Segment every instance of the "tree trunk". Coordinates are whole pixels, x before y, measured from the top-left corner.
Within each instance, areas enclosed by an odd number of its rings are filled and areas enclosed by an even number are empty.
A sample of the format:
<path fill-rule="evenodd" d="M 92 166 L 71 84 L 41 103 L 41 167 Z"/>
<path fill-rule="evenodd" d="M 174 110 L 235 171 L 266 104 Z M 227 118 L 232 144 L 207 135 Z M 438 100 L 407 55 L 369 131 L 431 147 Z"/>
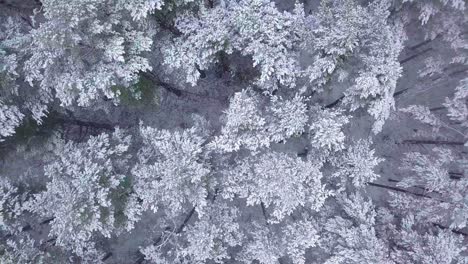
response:
<path fill-rule="evenodd" d="M 155 84 L 160 86 L 169 92 L 177 96 L 178 97 L 182 96 L 182 91 L 174 87 L 173 87 L 169 84 L 162 81 L 154 74 L 150 72 L 144 72 L 143 71 L 142 76 L 150 80 Z"/>
<path fill-rule="evenodd" d="M 399 144 L 420 144 L 439 145 L 445 145 L 462 146 L 466 143 L 462 142 L 453 141 L 435 140 L 423 140 L 414 139 L 410 140 L 404 140 Z"/>
<path fill-rule="evenodd" d="M 456 234 L 466 236 L 464 237 L 468 237 L 468 234 L 464 232 L 459 230 L 453 229 L 450 228 L 437 223 L 431 223 L 435 226 L 445 230 L 447 229 L 451 231 Z"/>
<path fill-rule="evenodd" d="M 383 188 L 394 191 L 411 194 L 417 196 L 421 197 L 428 198 L 432 199 L 433 198 L 427 195 L 414 193 L 401 188 L 390 186 L 385 185 L 376 183 L 368 182 L 367 184 L 371 186 L 373 186 Z"/>
<path fill-rule="evenodd" d="M 331 103 L 325 106 L 325 108 L 332 108 L 338 104 L 344 99 L 344 95 L 340 97 Z"/>
<path fill-rule="evenodd" d="M 400 64 L 404 64 L 424 54 L 425 53 L 426 53 L 432 50 L 432 48 L 428 48 L 423 50 L 422 51 L 408 57 L 400 61 L 399 60 Z"/>

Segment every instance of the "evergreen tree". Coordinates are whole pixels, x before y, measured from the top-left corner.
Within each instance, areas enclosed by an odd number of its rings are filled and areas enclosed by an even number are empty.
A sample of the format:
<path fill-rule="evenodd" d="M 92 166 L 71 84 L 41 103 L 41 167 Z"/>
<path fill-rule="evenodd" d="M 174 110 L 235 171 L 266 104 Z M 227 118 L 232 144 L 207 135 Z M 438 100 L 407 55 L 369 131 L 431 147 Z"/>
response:
<path fill-rule="evenodd" d="M 125 203 L 129 191 L 126 182 L 128 178 L 128 150 L 130 142 L 130 137 L 124 135 L 122 131 L 117 129 L 112 135 L 104 133 L 91 138 L 83 143 L 66 142 L 58 141 L 54 149 L 56 160 L 44 167 L 45 174 L 51 181 L 47 183 L 46 190 L 36 195 L 30 206 L 30 210 L 44 217 L 53 217 L 49 236 L 56 236 L 56 243 L 67 249 L 70 249 L 79 256 L 90 260 L 98 258 L 99 252 L 94 246 L 93 237 L 97 234 L 107 237 L 111 237 L 115 231 L 127 229 L 131 229 L 135 220 L 132 209 L 127 210 L 127 206 L 135 206 L 130 203 Z"/>
<path fill-rule="evenodd" d="M 289 215 L 297 209 L 301 207 L 306 207 L 318 211 L 323 205 L 325 201 L 332 193 L 321 181 L 323 176 L 320 170 L 322 164 L 310 160 L 304 161 L 299 158 L 291 157 L 289 154 L 272 152 L 246 158 L 233 167 L 226 170 L 225 188 L 223 194 L 226 198 L 232 199 L 236 196 L 247 199 L 247 205 L 263 205 L 268 208 L 272 207 L 273 222 L 282 220 L 285 216 Z"/>
<path fill-rule="evenodd" d="M 194 127 L 181 131 L 170 131 L 140 126 L 140 133 L 143 145 L 138 154 L 138 162 L 132 170 L 132 174 L 134 177 L 134 186 L 135 194 L 143 201 L 142 204 L 143 209 L 150 209 L 155 212 L 161 208 L 172 214 L 176 214 L 188 204 L 197 207 L 197 212 L 202 213 L 206 204 L 206 198 L 208 194 L 210 173 L 210 169 L 207 153 L 204 149 L 205 142 L 202 127 Z"/>

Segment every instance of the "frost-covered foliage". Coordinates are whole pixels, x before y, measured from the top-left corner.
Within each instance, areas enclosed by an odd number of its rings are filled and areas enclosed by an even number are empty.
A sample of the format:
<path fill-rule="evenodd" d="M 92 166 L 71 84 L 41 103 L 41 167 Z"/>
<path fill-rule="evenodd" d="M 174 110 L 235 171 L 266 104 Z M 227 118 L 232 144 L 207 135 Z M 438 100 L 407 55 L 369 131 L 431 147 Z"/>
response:
<path fill-rule="evenodd" d="M 118 229 L 131 228 L 135 217 L 127 214 L 125 198 L 128 194 L 126 183 L 128 176 L 127 160 L 130 137 L 123 134 L 121 130 L 116 130 L 112 135 L 104 133 L 94 137 L 83 143 L 63 142 L 59 141 L 54 149 L 56 159 L 45 167 L 45 174 L 51 181 L 47 183 L 46 190 L 36 195 L 34 200 L 29 209 L 45 217 L 52 217 L 50 236 L 57 236 L 57 244 L 66 247 L 70 247 L 77 255 L 94 259 L 98 253 L 94 248 L 94 243 L 90 240 L 96 233 L 108 238 Z"/>
<path fill-rule="evenodd" d="M 248 157 L 241 161 L 234 168 L 230 168 L 226 173 L 224 196 L 231 199 L 236 196 L 247 199 L 247 205 L 258 205 L 262 204 L 268 208 L 273 207 L 272 214 L 275 218 L 271 221 L 280 220 L 290 214 L 299 207 L 304 206 L 310 209 L 318 211 L 323 205 L 326 199 L 331 195 L 331 191 L 326 189 L 325 185 L 321 182 L 322 176 L 320 169 L 322 164 L 311 161 L 304 161 L 299 158 L 293 157 L 287 154 L 271 152 L 252 157 Z"/>
<path fill-rule="evenodd" d="M 330 0 L 293 2 L 282 0 L 25 0 L 0 2 L 0 263 L 155 263 L 162 264 L 263 263 L 305 264 L 310 263 L 468 263 L 466 244 L 458 234 L 466 234 L 468 214 L 467 199 L 468 79 L 459 76 L 466 72 L 466 3 L 459 0 L 416 1 L 412 0 Z M 421 81 L 427 86 L 439 80 L 445 85 L 433 95 L 418 96 Z M 159 105 L 126 99 L 140 99 L 158 93 Z M 391 115 L 396 99 L 405 98 L 397 103 L 403 113 L 412 116 L 417 122 L 400 113 Z M 417 33 L 406 43 L 405 31 L 426 34 L 424 41 Z M 409 138 L 410 130 L 428 138 Z M 400 130 L 390 117 L 404 121 Z M 447 85 L 460 81 L 459 86 L 450 91 Z M 196 87 L 184 87 L 182 79 Z"/>
<path fill-rule="evenodd" d="M 2 102 L 0 100 L 0 141 L 3 141 L 3 138 L 14 134 L 15 132 L 15 128 L 19 126 L 24 116 L 19 110 L 17 106 L 11 105 L 6 105 Z"/>
<path fill-rule="evenodd" d="M 188 204 L 196 207 L 199 213 L 203 212 L 206 202 L 210 172 L 210 168 L 204 148 L 205 139 L 199 127 L 195 127 L 181 131 L 158 130 L 154 128 L 140 126 L 140 133 L 143 143 L 138 155 L 138 162 L 132 170 L 132 174 L 134 177 L 134 189 L 137 196 L 144 201 L 142 204 L 143 209 L 150 209 L 156 212 L 162 207 L 172 213 L 178 213 Z"/>
<path fill-rule="evenodd" d="M 147 15 L 143 10 L 151 11 L 160 5 L 153 1 L 144 3 L 140 2 L 145 9 L 135 3 L 117 0 L 101 1 L 66 1 L 47 0 L 42 2 L 41 10 L 45 20 L 27 32 L 13 36 L 2 43 L 19 59 L 24 60 L 20 72 L 24 75 L 24 79 L 31 89 L 40 89 L 40 95 L 50 99 L 53 95 L 64 105 L 70 105 L 76 101 L 81 106 L 90 105 L 92 101 L 103 95 L 109 98 L 114 98 L 118 95 L 110 87 L 119 84 L 128 85 L 136 80 L 138 72 L 152 69 L 147 59 L 141 54 L 150 50 L 153 32 L 148 26 L 148 22 L 142 19 Z M 134 8 L 139 8 L 137 13 Z"/>
<path fill-rule="evenodd" d="M 441 223 L 452 228 L 463 228 L 467 226 L 468 212 L 467 196 L 468 184 L 466 177 L 455 179 L 451 176 L 449 170 L 457 160 L 449 150 L 441 148 L 434 149 L 434 155 L 424 154 L 416 152 L 407 153 L 403 162 L 403 169 L 405 173 L 405 177 L 398 184 L 398 186 L 409 188 L 423 189 L 426 197 L 415 197 L 408 194 L 393 194 L 392 205 L 406 212 L 413 212 L 417 221 L 424 221 L 426 218 L 435 223 Z M 459 160 L 461 165 L 467 160 Z"/>
<path fill-rule="evenodd" d="M 340 203 L 347 217 L 337 216 L 328 220 L 325 225 L 325 234 L 320 244 L 325 250 L 329 252 L 330 256 L 325 263 L 329 264 L 344 263 L 393 263 L 389 258 L 389 249 L 384 240 L 378 237 L 374 227 L 376 214 L 372 202 L 357 193 L 340 199 Z"/>
<path fill-rule="evenodd" d="M 46 263 L 47 258 L 49 255 L 38 247 L 38 242 L 29 235 L 24 232 L 25 228 L 24 227 L 30 223 L 25 216 L 28 200 L 28 194 L 22 192 L 19 188 L 15 186 L 9 181 L 2 177 L 0 180 L 0 235 L 2 238 L 0 242 L 0 263 L 13 264 L 19 263 L 23 264 L 32 263 Z"/>
<path fill-rule="evenodd" d="M 164 0 L 117 0 L 116 3 L 119 6 L 123 6 L 126 10 L 130 12 L 131 16 L 134 20 L 138 20 L 144 18 L 149 14 L 154 12 L 155 10 L 160 9 L 161 9 L 164 4 Z"/>
<path fill-rule="evenodd" d="M 430 76 L 435 74 L 443 76 L 448 66 L 459 63 L 467 65 L 467 52 L 466 39 L 464 33 L 466 26 L 466 1 L 462 0 L 443 0 L 425 1 L 403 0 L 402 2 L 416 7 L 416 11 L 419 15 L 419 20 L 421 23 L 423 32 L 425 33 L 425 38 L 430 41 L 439 38 L 447 44 L 451 48 L 453 53 L 448 53 L 443 55 L 439 54 L 426 58 L 426 67 L 420 70 L 420 76 L 425 77 Z M 408 8 L 409 12 L 414 12 Z"/>
<path fill-rule="evenodd" d="M 240 254 L 239 259 L 244 263 L 251 263 L 257 261 L 262 264 L 273 263 L 277 262 L 279 257 L 281 257 L 282 253 L 280 241 L 274 238 L 274 236 L 270 230 L 264 226 L 257 224 L 253 224 L 254 227 L 251 235 L 252 237 L 249 242 L 244 246 L 243 250 Z"/>
<path fill-rule="evenodd" d="M 237 223 L 235 218 L 238 214 L 237 210 L 230 208 L 226 205 L 222 204 L 219 205 L 215 204 L 209 208 L 207 213 L 200 218 L 193 226 L 188 227 L 185 232 L 188 243 L 187 247 L 183 249 L 182 254 L 189 257 L 193 262 L 198 263 L 206 262 L 208 260 L 212 260 L 218 263 L 224 263 L 224 260 L 230 258 L 228 250 L 229 249 L 238 245 L 241 245 L 242 239 L 239 230 L 239 224 Z"/>
<path fill-rule="evenodd" d="M 24 199 L 20 194 L 18 188 L 14 186 L 7 180 L 3 178 L 0 178 L 0 232 L 15 232 L 21 227 L 16 219 L 21 214 L 24 209 L 23 205 Z"/>
<path fill-rule="evenodd" d="M 387 19 L 390 14 L 388 1 L 377 1 L 371 4 L 365 9 L 358 6 L 352 6 L 352 2 L 348 1 L 336 2 L 336 11 L 331 11 L 333 16 L 326 18 L 334 23 L 339 30 L 344 30 L 347 34 L 336 34 L 337 37 L 342 38 L 348 36 L 343 40 L 333 40 L 335 34 L 331 34 L 329 37 L 332 44 L 337 43 L 344 46 L 346 50 L 338 56 L 344 56 L 348 53 L 362 61 L 362 67 L 360 67 L 353 85 L 345 93 L 346 96 L 344 100 L 350 105 L 352 110 L 365 106 L 369 106 L 367 110 L 372 117 L 376 120 L 373 127 L 373 132 L 376 133 L 380 132 L 385 121 L 394 107 L 394 102 L 393 95 L 396 87 L 397 81 L 401 75 L 401 69 L 398 57 L 403 47 L 402 43 L 404 39 L 402 28 L 398 24 L 392 25 L 387 22 Z M 333 49 L 333 45 L 325 47 Z M 347 22 L 352 20 L 354 23 Z"/>
<path fill-rule="evenodd" d="M 275 232 L 275 227 L 271 226 L 264 226 L 257 222 L 250 225 L 249 230 L 251 230 L 243 249 L 239 254 L 238 259 L 245 263 L 251 263 L 257 261 L 262 264 L 273 263 L 277 263 L 280 258 L 285 259 L 286 257 L 291 260 L 295 264 L 304 264 L 306 259 L 306 251 L 318 245 L 319 241 L 319 237 L 316 224 L 313 220 L 305 219 L 298 219 L 297 221 L 288 223 L 281 227 L 281 232 Z"/>
<path fill-rule="evenodd" d="M 345 146 L 344 142 L 346 137 L 342 130 L 345 125 L 350 121 L 347 115 L 343 115 L 342 111 L 337 110 L 321 109 L 320 107 L 316 107 L 312 112 L 311 116 L 312 115 L 309 127 L 309 131 L 311 139 L 312 146 L 317 148 L 321 148 L 330 151 L 337 151 L 342 150 Z"/>
<path fill-rule="evenodd" d="M 146 16 L 150 12 L 161 7 L 162 1 L 146 0 L 134 1 L 120 0 L 98 1 L 67 1 L 46 0 L 40 1 L 29 24 L 24 24 L 30 19 L 18 14 L 0 18 L 0 99 L 1 103 L 0 118 L 0 136 L 12 135 L 14 130 L 25 116 L 31 116 L 39 125 L 49 111 L 49 107 L 56 99 L 63 107 L 72 105 L 87 106 L 94 104 L 97 99 L 107 97 L 118 101 L 119 91 L 111 88 L 116 85 L 128 86 L 137 81 L 139 72 L 151 70 L 148 58 L 142 54 L 150 51 L 155 31 Z M 18 106 L 10 106 L 10 101 L 14 101 Z M 15 9 L 13 3 L 10 8 Z"/>
<path fill-rule="evenodd" d="M 164 238 L 167 244 L 172 244 L 176 248 L 169 252 L 164 252 L 166 245 L 163 243 L 146 247 L 142 251 L 146 259 L 154 263 L 205 263 L 212 261 L 215 263 L 222 263 L 231 258 L 228 250 L 241 244 L 243 238 L 239 230 L 239 224 L 235 221 L 238 214 L 237 210 L 228 206 L 222 202 L 215 202 L 207 207 L 203 216 L 199 216 L 199 218 L 193 225 L 187 226 L 181 236 L 172 232 L 167 233 Z"/>
<path fill-rule="evenodd" d="M 400 109 L 400 111 L 411 114 L 415 119 L 421 122 L 430 126 L 431 126 L 435 133 L 439 130 L 442 125 L 441 119 L 440 121 L 433 113 L 432 114 L 429 108 L 424 106 L 418 105 L 413 105 L 408 107 Z"/>
<path fill-rule="evenodd" d="M 404 36 L 400 24 L 391 24 L 387 21 L 389 16 L 389 1 L 380 1 L 363 8 L 354 1 L 323 1 L 316 17 L 306 16 L 301 5 L 297 5 L 292 12 L 280 12 L 271 1 L 255 0 L 253 1 L 232 1 L 211 9 L 201 9 L 199 14 L 189 13 L 178 20 L 176 25 L 182 34 L 170 48 L 166 49 L 165 62 L 172 67 L 183 68 L 187 75 L 187 81 L 195 85 L 200 75 L 199 70 L 205 70 L 218 60 L 218 55 L 223 52 L 229 54 L 238 51 L 243 55 L 252 57 L 254 66 L 260 66 L 260 76 L 256 84 L 270 92 L 277 89 L 279 84 L 290 87 L 295 87 L 297 79 L 305 76 L 314 84 L 315 90 L 327 83 L 334 72 L 341 72 L 340 76 L 347 76 L 350 69 L 348 61 L 359 61 L 358 67 L 353 66 L 354 83 L 346 92 L 345 100 L 353 110 L 367 105 L 369 113 L 375 118 L 374 133 L 379 132 L 394 106 L 393 95 L 397 81 L 401 74 L 401 68 L 397 58 L 403 47 Z M 305 68 L 301 64 L 301 53 L 307 53 L 313 57 L 312 63 Z"/>
<path fill-rule="evenodd" d="M 15 134 L 15 129 L 20 125 L 25 115 L 20 111 L 20 109 L 17 105 L 4 103 L 10 101 L 8 94 L 15 94 L 17 87 L 15 87 L 14 81 L 17 76 L 18 75 L 16 71 L 17 65 L 16 56 L 12 54 L 7 55 L 7 52 L 2 49 L 3 47 L 1 41 L 4 37 L 0 32 L 0 141 L 3 141 L 5 137 Z"/>
<path fill-rule="evenodd" d="M 319 236 L 316 223 L 310 220 L 300 220 L 289 225 L 284 228 L 283 235 L 283 243 L 286 247 L 286 252 L 289 257 L 293 262 L 295 264 L 305 264 L 306 260 L 305 256 L 306 254 L 306 250 L 314 247 L 319 245 Z"/>
<path fill-rule="evenodd" d="M 370 141 L 360 140 L 357 143 L 351 146 L 341 155 L 333 158 L 332 163 L 338 169 L 333 173 L 333 177 L 338 177 L 340 180 L 340 186 L 345 186 L 349 182 L 356 188 L 364 188 L 368 182 L 372 182 L 380 176 L 375 173 L 375 168 L 383 159 L 376 157 L 374 150 L 370 148 Z"/>
<path fill-rule="evenodd" d="M 405 177 L 397 184 L 412 191 L 423 190 L 423 195 L 418 196 L 407 194 L 393 194 L 392 205 L 402 211 L 414 214 L 415 220 L 419 222 L 431 218 L 431 222 L 454 228 L 463 228 L 467 226 L 468 212 L 467 197 L 468 181 L 464 175 L 466 171 L 467 158 L 464 152 L 458 153 L 447 147 L 438 146 L 428 153 L 412 152 L 407 153 L 402 161 L 402 168 Z M 468 93 L 465 78 L 455 90 L 454 98 L 446 98 L 444 105 L 447 111 L 447 116 L 437 116 L 426 107 L 418 105 L 410 106 L 402 110 L 420 122 L 430 127 L 435 138 L 443 131 L 445 136 L 463 140 L 461 144 L 467 145 L 468 111 L 466 100 Z"/>
<path fill-rule="evenodd" d="M 35 241 L 28 236 L 26 236 L 17 242 L 11 240 L 7 240 L 5 245 L 0 245 L 0 263 L 9 264 L 21 264 L 34 263 L 41 264 L 45 263 L 44 258 L 43 252 L 40 252 L 36 246 L 35 248 Z"/>
<path fill-rule="evenodd" d="M 441 263 L 445 264 L 456 263 L 467 263 L 468 259 L 464 253 L 467 249 L 465 244 L 463 242 L 463 237 L 455 234 L 449 230 L 436 229 L 436 230 L 426 233 L 421 234 L 417 230 L 414 217 L 411 214 L 402 219 L 401 230 L 397 231 L 394 238 L 395 244 L 395 251 L 391 254 L 396 263 Z"/>
<path fill-rule="evenodd" d="M 452 98 L 446 97 L 443 105 L 447 111 L 447 117 L 442 116 L 438 117 L 427 107 L 420 105 L 413 105 L 400 109 L 400 111 L 407 113 L 420 122 L 432 128 L 432 132 L 436 135 L 442 130 L 449 135 L 459 138 L 461 137 L 464 142 L 465 140 L 465 146 L 468 142 L 468 104 L 466 100 L 468 97 L 468 79 L 466 78 L 461 80 L 459 85 L 455 88 L 455 93 Z"/>
<path fill-rule="evenodd" d="M 231 98 L 229 107 L 225 113 L 225 124 L 222 129 L 221 135 L 215 138 L 211 144 L 215 148 L 227 152 L 240 150 L 241 146 L 255 151 L 257 148 L 269 146 L 270 142 L 266 131 L 265 130 L 266 122 L 265 118 L 261 115 L 261 97 L 249 89 L 237 93 Z"/>
<path fill-rule="evenodd" d="M 189 13 L 177 19 L 176 25 L 183 35 L 177 39 L 173 46 L 166 50 L 166 63 L 172 67 L 183 68 L 186 72 L 188 82 L 195 85 L 200 76 L 199 70 L 207 69 L 213 63 L 217 61 L 217 56 L 221 51 L 230 54 L 237 50 L 243 55 L 252 57 L 253 66 L 259 66 L 261 74 L 257 84 L 271 90 L 276 87 L 275 82 L 278 81 L 282 85 L 294 87 L 296 78 L 299 72 L 298 56 L 300 54 L 292 49 L 299 46 L 302 38 L 305 20 L 303 6 L 298 4 L 292 13 L 278 11 L 273 2 L 260 0 L 242 0 L 240 1 L 225 1 L 223 5 L 219 5 L 212 9 L 202 8 L 197 15 Z"/>
<path fill-rule="evenodd" d="M 468 95 L 468 78 L 466 78 L 461 80 L 459 86 L 457 86 L 455 93 L 453 98 L 446 98 L 444 105 L 448 109 L 448 114 L 449 119 L 454 120 L 452 121 L 460 122 L 461 127 L 468 129 L 468 105 L 467 101 Z M 466 133 L 464 137 L 467 137 Z"/>
<path fill-rule="evenodd" d="M 455 10 L 464 11 L 465 9 L 465 1 L 461 0 L 441 0 L 435 1 L 419 2 L 412 0 L 403 0 L 402 3 L 409 2 L 415 2 L 417 3 L 420 10 L 420 13 L 419 18 L 422 24 L 426 24 L 430 19 L 433 16 L 437 14 L 442 11 L 441 10 L 442 8 L 447 7 L 451 8 Z"/>
<path fill-rule="evenodd" d="M 226 152 L 238 151 L 242 148 L 254 151 L 260 148 L 269 147 L 272 142 L 280 142 L 300 133 L 304 132 L 305 126 L 308 120 L 307 109 L 304 97 L 297 95 L 291 99 L 284 99 L 277 96 L 267 99 L 270 102 L 265 102 L 261 96 L 249 89 L 236 93 L 231 99 L 229 109 L 225 113 L 225 123 L 220 134 L 209 144 L 215 149 Z"/>

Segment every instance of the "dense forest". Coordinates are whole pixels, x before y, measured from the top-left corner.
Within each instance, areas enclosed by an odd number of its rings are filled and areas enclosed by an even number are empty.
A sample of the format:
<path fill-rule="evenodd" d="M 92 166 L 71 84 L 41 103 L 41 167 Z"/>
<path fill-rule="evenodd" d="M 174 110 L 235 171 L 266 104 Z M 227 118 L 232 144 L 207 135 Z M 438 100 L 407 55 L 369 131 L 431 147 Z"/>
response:
<path fill-rule="evenodd" d="M 167 264 L 251 264 L 404 264 L 408 263 L 437 264 L 468 263 L 468 2 L 462 0 L 49 0 L 0 0 L 0 264 L 52 263 Z"/>

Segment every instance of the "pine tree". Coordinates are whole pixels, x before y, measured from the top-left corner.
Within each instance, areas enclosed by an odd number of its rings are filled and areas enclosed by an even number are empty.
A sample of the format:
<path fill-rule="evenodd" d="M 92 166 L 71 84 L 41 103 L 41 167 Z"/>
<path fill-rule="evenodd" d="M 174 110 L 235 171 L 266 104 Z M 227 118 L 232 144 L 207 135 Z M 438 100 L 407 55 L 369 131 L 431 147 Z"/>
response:
<path fill-rule="evenodd" d="M 449 230 L 435 229 L 434 231 L 424 232 L 418 231 L 416 226 L 414 217 L 411 214 L 402 219 L 400 230 L 394 230 L 394 242 L 396 245 L 395 249 L 391 256 L 398 263 L 438 263 L 468 263 L 468 259 L 466 256 L 466 247 L 463 243 L 463 237 L 456 235 Z"/>
<path fill-rule="evenodd" d="M 285 244 L 287 256 L 291 259 L 294 264 L 306 264 L 306 250 L 310 249 L 319 245 L 320 237 L 317 225 L 313 219 L 303 219 L 294 222 L 290 224 L 283 228 L 283 240 L 282 242 L 284 246 Z"/>
<path fill-rule="evenodd" d="M 187 81 L 195 85 L 200 75 L 197 69 L 204 70 L 217 60 L 217 53 L 224 52 L 231 55 L 236 50 L 245 56 L 252 56 L 254 66 L 259 66 L 261 75 L 258 81 L 259 85 L 271 91 L 277 88 L 275 82 L 278 81 L 282 85 L 294 87 L 299 67 L 298 59 L 299 53 L 292 49 L 299 47 L 304 29 L 304 13 L 302 5 L 298 5 L 292 13 L 278 11 L 273 2 L 260 0 L 248 1 L 243 0 L 238 2 L 232 2 L 226 1 L 212 9 L 202 8 L 198 15 L 189 13 L 178 18 L 176 25 L 182 34 L 171 47 L 166 50 L 166 62 L 169 66 L 184 69 L 187 75 Z"/>
<path fill-rule="evenodd" d="M 40 264 L 45 263 L 64 262 L 68 258 L 73 257 L 68 252 L 63 251 L 56 247 L 47 245 L 40 237 L 41 231 L 33 229 L 39 229 L 39 219 L 27 212 L 31 201 L 31 190 L 24 189 L 27 186 L 15 186 L 3 176 L 0 179 L 0 235 L 2 238 L 0 242 L 0 263 L 19 263 L 23 264 L 36 263 Z"/>
<path fill-rule="evenodd" d="M 320 244 L 325 250 L 329 252 L 330 256 L 325 263 L 329 264 L 344 263 L 393 263 L 389 257 L 389 248 L 383 239 L 379 238 L 374 227 L 376 220 L 376 213 L 372 201 L 366 200 L 359 192 L 346 197 L 342 197 L 339 201 L 342 209 L 346 214 L 344 217 L 340 216 L 336 216 L 328 220 L 324 227 L 324 234 Z"/>
<path fill-rule="evenodd" d="M 24 61 L 18 71 L 23 77 L 26 83 L 21 86 L 40 88 L 40 95 L 45 98 L 49 98 L 47 102 L 51 101 L 53 96 L 59 100 L 62 105 L 67 106 L 76 102 L 81 106 L 91 105 L 92 101 L 104 95 L 110 98 L 115 98 L 119 95 L 110 88 L 114 85 L 129 85 L 138 78 L 138 72 L 151 69 L 147 58 L 143 57 L 141 53 L 150 51 L 153 32 L 144 19 L 146 15 L 145 11 L 149 12 L 160 6 L 161 1 L 150 1 L 139 5 L 125 1 L 116 0 L 102 1 L 73 1 L 65 3 L 61 1 L 49 0 L 41 2 L 42 13 L 45 19 L 35 27 L 26 32 L 18 34 L 3 42 L 4 46 L 9 49 L 18 60 Z"/>
<path fill-rule="evenodd" d="M 23 237 L 18 242 L 8 239 L 5 244 L 0 244 L 0 262 L 6 264 L 19 264 L 36 263 L 41 264 L 46 263 L 44 253 L 38 250 L 38 249 L 35 245 L 35 241 L 28 236 Z"/>
<path fill-rule="evenodd" d="M 332 158 L 332 164 L 338 169 L 331 175 L 340 179 L 340 185 L 342 188 L 346 187 L 349 181 L 356 188 L 361 188 L 365 187 L 367 183 L 375 180 L 380 176 L 374 172 L 376 166 L 384 160 L 375 156 L 375 151 L 370 148 L 370 142 L 365 140 L 360 140 L 353 145 L 352 145 L 341 154 Z"/>
<path fill-rule="evenodd" d="M 164 235 L 163 242 L 159 244 L 146 247 L 142 251 L 146 259 L 154 263 L 206 263 L 211 261 L 215 263 L 223 263 L 231 258 L 229 252 L 233 247 L 241 245 L 243 237 L 239 229 L 239 225 L 236 220 L 238 213 L 237 209 L 230 207 L 222 201 L 217 200 L 206 207 L 204 215 L 199 215 L 197 220 L 192 224 L 184 228 L 180 234 L 173 233 L 175 231 L 170 231 Z M 166 252 L 165 250 L 169 244 L 172 250 Z"/>
<path fill-rule="evenodd" d="M 247 199 L 247 205 L 259 205 L 263 204 L 266 208 L 272 207 L 272 222 L 281 221 L 285 216 L 289 215 L 297 209 L 303 207 L 318 211 L 332 192 L 326 189 L 321 180 L 323 176 L 320 170 L 322 164 L 311 161 L 304 161 L 299 158 L 283 153 L 272 152 L 268 152 L 258 156 L 248 157 L 240 161 L 237 165 L 225 172 L 226 174 L 225 185 L 223 195 L 227 198 L 233 199 L 236 196 Z"/>
<path fill-rule="evenodd" d="M 18 221 L 18 217 L 20 217 L 24 210 L 24 204 L 26 200 L 24 196 L 19 192 L 18 188 L 13 185 L 6 179 L 2 177 L 0 180 L 0 230 L 2 233 L 15 233 L 19 231 L 22 227 L 20 221 Z"/>
<path fill-rule="evenodd" d="M 428 153 L 414 152 L 406 153 L 403 160 L 402 169 L 406 176 L 397 185 L 409 189 L 423 189 L 423 195 L 418 197 L 394 194 L 393 206 L 414 213 L 417 221 L 430 219 L 434 222 L 443 224 L 452 228 L 463 228 L 467 226 L 468 208 L 465 201 L 468 182 L 463 173 L 466 169 L 466 163 L 467 159 L 463 153 L 458 153 L 446 147 L 438 146 Z M 431 129 L 432 134 L 436 135 L 442 131 L 448 136 L 456 138 L 462 138 L 466 145 L 467 136 L 466 132 L 468 127 L 467 123 L 468 111 L 465 100 L 468 95 L 466 91 L 466 80 L 462 80 L 456 90 L 455 94 L 452 99 L 446 98 L 447 117 L 438 117 L 426 107 L 415 105 L 402 109 L 402 111 L 408 113 L 417 120 L 426 125 Z M 462 177 L 456 178 L 450 174 L 461 170 Z M 458 122 L 450 125 L 450 121 Z"/>
<path fill-rule="evenodd" d="M 0 128 L 1 126 L 0 135 L 0 141 L 3 141 L 3 138 L 13 135 L 15 133 L 15 129 L 20 125 L 22 120 L 24 116 L 16 106 L 12 105 L 7 105 L 3 104 L 0 100 Z"/>
<path fill-rule="evenodd" d="M 239 259 L 244 263 L 251 263 L 255 261 L 261 264 L 273 263 L 277 263 L 279 258 L 284 254 L 284 250 L 281 246 L 281 241 L 267 228 L 259 224 L 253 224 L 253 230 L 251 233 L 251 238 L 249 242 L 243 246 L 243 250 L 240 254 Z"/>
<path fill-rule="evenodd" d="M 425 221 L 430 218 L 432 223 L 439 223 L 452 228 L 463 228 L 467 225 L 468 213 L 468 208 L 466 202 L 466 191 L 468 188 L 468 181 L 463 177 L 457 180 L 452 179 L 448 170 L 455 159 L 451 152 L 446 149 L 436 148 L 434 151 L 435 155 L 425 155 L 417 152 L 407 153 L 403 162 L 403 168 L 406 177 L 396 185 L 409 189 L 414 188 L 425 190 L 423 197 L 415 197 L 409 194 L 392 194 L 394 199 L 392 202 L 393 206 L 400 209 L 404 212 L 410 212 L 414 213 L 417 221 Z"/>
<path fill-rule="evenodd" d="M 194 127 L 182 131 L 178 130 L 174 131 L 164 130 L 141 126 L 140 129 L 140 134 L 143 144 L 138 154 L 138 162 L 131 171 L 134 178 L 134 186 L 135 194 L 143 201 L 142 204 L 143 209 L 150 209 L 155 212 L 162 209 L 171 214 L 175 214 L 179 212 L 187 205 L 195 206 L 200 214 L 206 205 L 206 198 L 208 193 L 210 172 L 210 167 L 207 154 L 204 149 L 205 139 L 200 127 Z"/>
<path fill-rule="evenodd" d="M 342 150 L 345 146 L 345 135 L 343 132 L 343 128 L 349 121 L 349 116 L 343 115 L 342 111 L 336 110 L 323 109 L 320 107 L 316 107 L 312 109 L 310 124 L 309 130 L 312 146 L 318 149 L 330 152 Z"/>
<path fill-rule="evenodd" d="M 53 217 L 49 236 L 57 236 L 56 244 L 70 249 L 84 260 L 98 258 L 99 252 L 94 246 L 92 239 L 96 234 L 108 237 L 121 230 L 132 228 L 136 216 L 127 214 L 134 211 L 126 209 L 127 205 L 125 201 L 129 191 L 126 183 L 128 176 L 128 150 L 130 142 L 130 137 L 124 135 L 122 131 L 117 129 L 112 135 L 104 133 L 91 138 L 85 142 L 79 143 L 58 141 L 54 149 L 56 160 L 44 167 L 45 174 L 51 181 L 47 183 L 46 190 L 35 195 L 35 199 L 30 206 L 30 210 L 44 217 Z"/>
<path fill-rule="evenodd" d="M 231 99 L 229 107 L 225 113 L 225 122 L 220 135 L 214 138 L 210 145 L 211 147 L 222 152 L 231 152 L 246 149 L 253 151 L 263 148 L 268 148 L 271 143 L 277 143 L 304 132 L 308 117 L 307 108 L 304 97 L 297 95 L 290 99 L 286 99 L 276 96 L 265 98 L 250 89 L 247 89 L 235 94 Z"/>

